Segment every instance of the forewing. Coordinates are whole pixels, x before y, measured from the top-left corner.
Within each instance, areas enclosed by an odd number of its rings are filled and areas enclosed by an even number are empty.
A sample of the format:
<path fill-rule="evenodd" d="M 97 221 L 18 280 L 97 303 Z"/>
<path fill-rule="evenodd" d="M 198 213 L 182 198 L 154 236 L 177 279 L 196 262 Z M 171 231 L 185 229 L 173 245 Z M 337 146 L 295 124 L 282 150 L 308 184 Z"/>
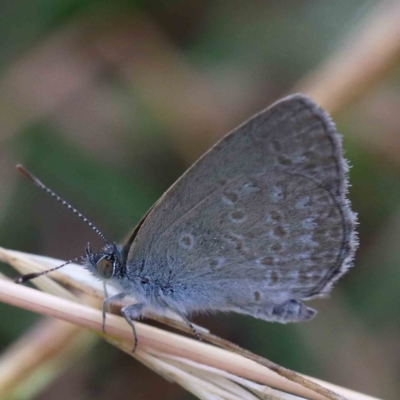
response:
<path fill-rule="evenodd" d="M 310 297 L 322 293 L 345 271 L 354 251 L 354 219 L 345 196 L 347 185 L 346 177 L 347 167 L 343 159 L 340 139 L 328 115 L 307 97 L 296 95 L 282 100 L 254 117 L 223 138 L 197 162 L 167 191 L 147 217 L 133 243 L 128 258 L 144 260 L 150 276 L 169 276 L 171 282 L 191 282 L 192 289 L 202 291 L 222 286 L 228 294 L 236 287 L 238 292 L 231 294 L 241 303 L 256 290 L 286 291 L 286 296 L 299 298 Z M 220 303 L 228 296 L 222 289 Z"/>

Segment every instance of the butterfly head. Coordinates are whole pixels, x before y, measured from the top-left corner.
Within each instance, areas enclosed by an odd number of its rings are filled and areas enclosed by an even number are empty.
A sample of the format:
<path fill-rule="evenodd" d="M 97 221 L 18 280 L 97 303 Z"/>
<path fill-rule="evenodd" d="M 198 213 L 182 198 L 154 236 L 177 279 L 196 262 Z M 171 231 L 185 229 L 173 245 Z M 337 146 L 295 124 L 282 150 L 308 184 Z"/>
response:
<path fill-rule="evenodd" d="M 120 275 L 122 270 L 122 258 L 121 249 L 115 244 L 108 244 L 99 252 L 93 253 L 91 249 L 90 244 L 88 244 L 85 250 L 86 254 L 84 266 L 91 272 L 96 276 L 104 280 L 107 280 Z"/>

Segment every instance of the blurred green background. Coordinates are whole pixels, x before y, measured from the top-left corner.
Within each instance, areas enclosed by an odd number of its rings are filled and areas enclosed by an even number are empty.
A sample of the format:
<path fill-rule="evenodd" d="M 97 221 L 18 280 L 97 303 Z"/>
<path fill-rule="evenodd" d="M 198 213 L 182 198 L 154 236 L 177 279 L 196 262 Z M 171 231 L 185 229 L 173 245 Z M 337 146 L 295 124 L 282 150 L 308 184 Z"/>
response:
<path fill-rule="evenodd" d="M 14 168 L 17 162 L 23 163 L 97 225 L 110 240 L 120 240 L 133 228 L 143 214 L 190 164 L 220 137 L 259 110 L 292 91 L 300 80 L 342 46 L 360 21 L 364 20 L 379 2 L 373 1 L 240 1 L 236 0 L 194 1 L 143 1 L 17 0 L 0 2 L 0 246 L 65 259 L 81 255 L 87 242 L 100 247 L 101 241 L 73 215 L 18 176 Z M 312 302 L 320 314 L 310 323 L 298 325 L 276 325 L 237 315 L 199 317 L 194 320 L 217 334 L 291 369 L 385 399 L 400 399 L 400 112 L 400 62 L 362 96 L 333 116 L 344 138 L 344 149 L 352 167 L 350 174 L 352 207 L 359 215 L 360 247 L 352 270 L 336 286 L 329 299 Z M 193 399 L 191 395 L 104 343 L 99 342 L 49 385 L 33 395 L 25 393 L 23 398 L 46 399 Z M 0 345 L 3 350 L 41 317 L 0 303 Z M 11 276 L 16 273 L 3 264 L 1 270 Z"/>

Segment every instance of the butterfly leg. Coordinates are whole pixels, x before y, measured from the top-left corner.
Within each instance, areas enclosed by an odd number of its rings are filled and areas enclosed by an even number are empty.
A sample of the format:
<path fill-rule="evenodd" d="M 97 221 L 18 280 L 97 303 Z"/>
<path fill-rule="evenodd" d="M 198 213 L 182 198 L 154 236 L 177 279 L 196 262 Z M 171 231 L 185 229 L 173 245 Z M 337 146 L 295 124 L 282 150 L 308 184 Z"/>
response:
<path fill-rule="evenodd" d="M 131 327 L 133 331 L 134 339 L 134 346 L 132 352 L 135 352 L 136 349 L 138 344 L 138 339 L 135 326 L 133 319 L 136 319 L 142 315 L 142 311 L 144 306 L 144 304 L 140 303 L 139 304 L 135 304 L 126 306 L 121 309 L 121 312 L 127 322 Z"/>
<path fill-rule="evenodd" d="M 123 299 L 126 295 L 125 293 L 121 293 L 116 295 L 115 295 L 104 299 L 102 305 L 102 313 L 103 319 L 102 328 L 102 332 L 105 333 L 106 313 L 108 304 L 113 303 L 111 302 L 117 301 Z"/>
<path fill-rule="evenodd" d="M 290 322 L 299 322 L 308 320 L 314 317 L 316 313 L 315 310 L 304 305 L 304 304 L 297 300 L 292 299 L 282 304 L 272 306 L 271 313 L 271 320 L 283 323 Z"/>
<path fill-rule="evenodd" d="M 200 341 L 202 340 L 202 339 L 199 333 L 194 326 L 186 316 L 186 315 L 175 309 L 170 307 L 172 311 L 173 311 L 182 318 L 184 322 L 188 325 L 192 332 L 195 337 Z"/>

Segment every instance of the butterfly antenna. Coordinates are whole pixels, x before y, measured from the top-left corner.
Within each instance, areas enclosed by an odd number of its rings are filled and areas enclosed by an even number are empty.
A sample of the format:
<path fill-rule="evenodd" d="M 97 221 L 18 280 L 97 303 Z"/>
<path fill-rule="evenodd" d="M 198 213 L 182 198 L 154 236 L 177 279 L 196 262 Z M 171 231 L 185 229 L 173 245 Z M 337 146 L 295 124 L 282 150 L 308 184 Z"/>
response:
<path fill-rule="evenodd" d="M 44 271 L 35 273 L 31 273 L 19 276 L 19 277 L 15 279 L 15 283 L 19 283 L 17 284 L 23 283 L 30 280 L 46 274 L 53 271 L 57 270 L 67 265 L 72 263 L 81 261 L 87 258 L 85 257 L 87 256 L 82 256 L 70 260 L 63 264 L 51 269 Z"/>
<path fill-rule="evenodd" d="M 43 190 L 51 196 L 61 203 L 71 211 L 74 213 L 81 219 L 100 236 L 103 241 L 107 244 L 110 244 L 105 237 L 97 227 L 93 224 L 83 215 L 79 211 L 73 207 L 54 192 L 43 184 L 40 180 L 31 173 L 24 168 L 21 164 L 16 165 L 16 169 L 35 185 Z"/>

